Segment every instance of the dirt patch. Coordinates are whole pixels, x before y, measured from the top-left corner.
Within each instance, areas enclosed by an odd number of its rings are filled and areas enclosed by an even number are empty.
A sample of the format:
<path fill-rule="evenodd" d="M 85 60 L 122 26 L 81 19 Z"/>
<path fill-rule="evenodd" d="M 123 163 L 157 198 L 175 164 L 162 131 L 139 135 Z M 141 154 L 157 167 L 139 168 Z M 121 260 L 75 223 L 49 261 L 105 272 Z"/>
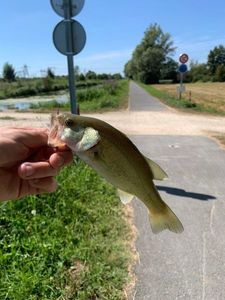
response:
<path fill-rule="evenodd" d="M 157 112 L 131 112 L 127 110 L 123 110 L 115 112 L 111 112 L 94 114 L 89 114 L 89 116 L 95 117 L 106 121 L 126 134 L 133 135 L 208 135 L 209 132 L 217 132 L 220 134 L 225 134 L 225 117 L 217 116 L 193 114 L 181 112 L 179 112 L 173 109 L 169 109 L 168 111 Z M 4 112 L 0 112 L 0 126 L 23 126 L 46 127 L 50 124 L 50 115 L 48 114 L 20 113 L 8 111 Z"/>

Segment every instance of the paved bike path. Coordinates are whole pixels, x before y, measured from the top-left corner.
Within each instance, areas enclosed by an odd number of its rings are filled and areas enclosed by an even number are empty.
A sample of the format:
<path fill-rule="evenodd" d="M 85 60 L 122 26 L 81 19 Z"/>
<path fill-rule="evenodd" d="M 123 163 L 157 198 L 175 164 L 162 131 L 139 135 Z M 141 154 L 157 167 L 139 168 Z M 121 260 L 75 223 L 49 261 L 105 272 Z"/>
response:
<path fill-rule="evenodd" d="M 151 232 L 146 209 L 140 200 L 135 199 L 133 203 L 135 219 L 134 221 L 138 231 L 138 236 L 136 244 L 139 259 L 135 267 L 135 273 L 137 280 L 134 294 L 131 299 L 140 300 L 206 299 L 208 300 L 225 299 L 225 208 L 225 180 L 225 152 L 212 140 L 206 137 L 195 136 L 157 135 L 151 136 L 139 135 L 130 137 L 143 153 L 160 164 L 169 175 L 169 179 L 165 181 L 155 181 L 161 196 L 177 215 L 184 225 L 184 232 L 179 235 L 166 231 L 156 235 Z M 130 89 L 130 95 L 131 107 L 133 101 L 137 101 L 140 111 L 143 100 L 145 110 L 152 110 L 152 101 L 154 101 L 154 110 L 157 106 L 157 100 L 142 92 L 140 87 L 131 82 Z M 163 105 L 159 103 L 158 109 Z"/>

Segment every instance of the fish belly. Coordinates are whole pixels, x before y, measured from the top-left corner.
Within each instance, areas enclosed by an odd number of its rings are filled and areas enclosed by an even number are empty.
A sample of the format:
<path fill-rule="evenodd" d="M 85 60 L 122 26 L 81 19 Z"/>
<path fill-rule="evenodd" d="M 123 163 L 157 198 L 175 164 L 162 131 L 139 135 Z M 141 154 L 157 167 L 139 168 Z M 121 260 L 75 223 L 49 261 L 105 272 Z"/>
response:
<path fill-rule="evenodd" d="M 106 155 L 102 155 L 98 152 L 94 153 L 94 152 L 88 151 L 77 153 L 78 157 L 94 169 L 97 173 L 103 177 L 110 183 L 116 187 L 131 194 L 136 195 L 137 186 L 139 186 L 141 182 L 140 176 L 138 176 L 137 171 L 127 160 L 123 158 L 119 159 L 119 155 L 108 156 Z"/>

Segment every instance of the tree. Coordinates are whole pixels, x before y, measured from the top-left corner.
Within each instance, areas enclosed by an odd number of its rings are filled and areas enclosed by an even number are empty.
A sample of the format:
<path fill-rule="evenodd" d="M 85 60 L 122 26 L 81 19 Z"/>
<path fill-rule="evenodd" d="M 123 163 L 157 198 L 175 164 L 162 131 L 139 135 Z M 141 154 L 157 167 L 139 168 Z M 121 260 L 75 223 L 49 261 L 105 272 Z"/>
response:
<path fill-rule="evenodd" d="M 55 78 L 55 75 L 52 69 L 50 67 L 48 68 L 47 69 L 47 77 L 53 79 Z"/>
<path fill-rule="evenodd" d="M 100 73 L 102 74 L 97 74 L 97 79 L 102 80 L 106 80 L 110 79 L 110 75 L 105 73 Z"/>
<path fill-rule="evenodd" d="M 79 66 L 76 65 L 74 68 L 74 74 L 76 78 L 79 77 L 80 73 L 80 69 Z"/>
<path fill-rule="evenodd" d="M 135 73 L 135 70 L 134 69 L 132 60 L 130 60 L 125 64 L 124 68 L 124 72 L 125 76 L 126 77 L 130 79 L 134 79 L 133 77 Z"/>
<path fill-rule="evenodd" d="M 215 80 L 220 82 L 224 82 L 225 80 L 225 65 L 221 64 L 217 66 L 215 74 Z"/>
<path fill-rule="evenodd" d="M 168 61 L 169 55 L 173 53 L 175 49 L 169 33 L 164 33 L 161 28 L 158 24 L 152 24 L 146 31 L 143 39 L 139 45 L 138 45 L 133 53 L 132 58 L 125 66 L 125 74 L 130 78 L 136 79 L 141 81 L 145 83 L 156 83 L 159 81 L 163 67 Z"/>
<path fill-rule="evenodd" d="M 83 73 L 80 73 L 78 77 L 78 80 L 81 81 L 85 81 L 86 78 L 85 77 Z"/>
<path fill-rule="evenodd" d="M 119 80 L 121 80 L 123 78 L 121 74 L 120 73 L 116 73 L 112 75 L 112 79 Z"/>
<path fill-rule="evenodd" d="M 86 74 L 86 78 L 89 79 L 97 79 L 97 74 L 93 71 L 89 70 Z"/>
<path fill-rule="evenodd" d="M 10 64 L 9 63 L 5 63 L 3 67 L 3 79 L 10 82 L 15 81 L 15 76 L 16 78 L 15 71 L 14 67 Z"/>
<path fill-rule="evenodd" d="M 225 47 L 223 45 L 219 45 L 209 52 L 208 58 L 208 62 L 207 62 L 211 75 L 215 75 L 216 70 L 219 65 L 225 65 Z"/>
<path fill-rule="evenodd" d="M 163 65 L 162 63 L 162 67 L 160 71 L 160 79 L 169 79 L 173 81 L 173 82 L 177 82 L 177 77 L 178 63 L 174 60 L 172 58 L 168 58 L 166 62 Z"/>
<path fill-rule="evenodd" d="M 210 81 L 211 79 L 210 77 L 208 65 L 204 63 L 199 64 L 197 61 L 191 61 L 190 64 L 190 69 L 187 75 L 186 80 L 191 82 L 202 81 Z"/>

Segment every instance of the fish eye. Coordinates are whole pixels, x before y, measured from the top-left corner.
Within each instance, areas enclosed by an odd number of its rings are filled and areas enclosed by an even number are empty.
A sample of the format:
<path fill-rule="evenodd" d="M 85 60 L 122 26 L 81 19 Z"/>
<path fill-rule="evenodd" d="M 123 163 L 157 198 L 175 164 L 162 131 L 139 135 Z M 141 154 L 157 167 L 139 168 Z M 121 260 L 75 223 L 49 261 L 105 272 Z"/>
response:
<path fill-rule="evenodd" d="M 73 125 L 74 124 L 72 119 L 66 119 L 65 121 L 65 125 L 68 127 L 72 127 Z"/>

